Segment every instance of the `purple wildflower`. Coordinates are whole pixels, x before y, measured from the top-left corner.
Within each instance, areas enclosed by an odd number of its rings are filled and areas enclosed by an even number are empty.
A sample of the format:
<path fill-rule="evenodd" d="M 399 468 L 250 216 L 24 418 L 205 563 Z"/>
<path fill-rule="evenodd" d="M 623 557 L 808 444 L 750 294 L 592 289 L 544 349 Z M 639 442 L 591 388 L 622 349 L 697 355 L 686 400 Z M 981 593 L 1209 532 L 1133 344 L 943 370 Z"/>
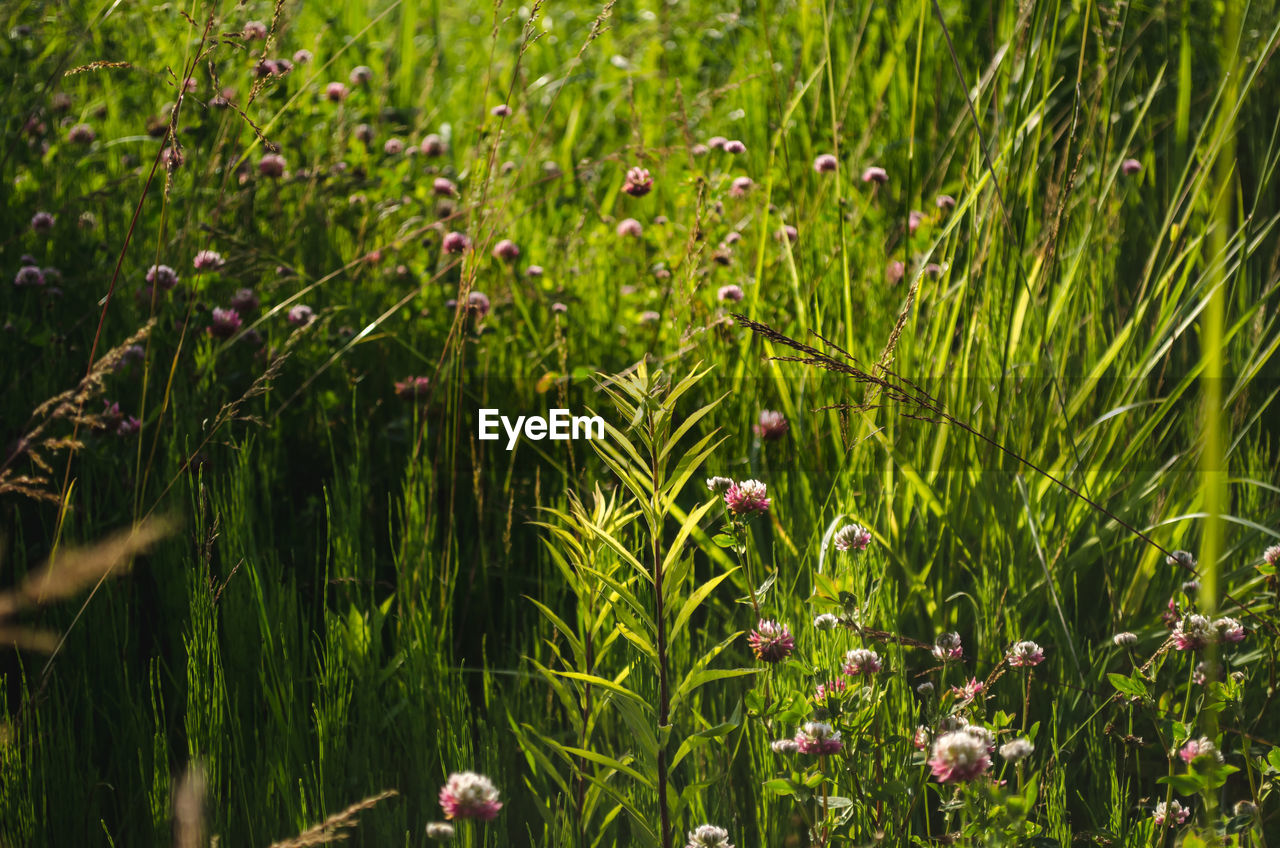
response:
<path fill-rule="evenodd" d="M 935 779 L 942 783 L 967 782 L 985 773 L 992 766 L 986 740 L 968 728 L 942 734 L 934 743 L 928 764 Z"/>
<path fill-rule="evenodd" d="M 1011 667 L 1034 667 L 1044 661 L 1044 654 L 1042 648 L 1036 643 L 1032 641 L 1019 641 L 1012 646 L 1006 654 L 1006 659 Z"/>
<path fill-rule="evenodd" d="M 627 172 L 622 192 L 634 197 L 640 197 L 649 193 L 653 186 L 653 180 L 650 173 L 647 169 L 638 166 L 630 168 Z"/>
<path fill-rule="evenodd" d="M 963 654 L 962 641 L 958 633 L 950 632 L 941 634 L 936 638 L 932 653 L 935 658 L 943 662 L 960 659 Z"/>
<path fill-rule="evenodd" d="M 287 313 L 287 321 L 292 325 L 299 327 L 304 327 L 311 323 L 314 318 L 314 312 L 310 306 L 299 304 L 290 308 Z"/>
<path fill-rule="evenodd" d="M 622 238 L 629 237 L 638 238 L 642 236 L 643 232 L 643 228 L 639 221 L 633 218 L 625 218 L 617 224 L 615 232 L 618 237 Z"/>
<path fill-rule="evenodd" d="M 841 672 L 849 676 L 871 676 L 882 670 L 882 662 L 880 656 L 875 651 L 863 648 L 858 648 L 846 652 Z"/>
<path fill-rule="evenodd" d="M 41 286 L 45 284 L 44 276 L 40 268 L 34 265 L 25 265 L 19 269 L 14 279 L 14 285 L 18 287 L 28 287 Z"/>
<path fill-rule="evenodd" d="M 520 250 L 514 241 L 507 239 L 503 239 L 496 243 L 492 250 L 492 255 L 496 258 L 503 261 L 512 262 L 520 256 Z"/>
<path fill-rule="evenodd" d="M 268 153 L 262 157 L 258 164 L 258 170 L 261 175 L 270 178 L 277 179 L 283 176 L 286 168 L 286 160 L 281 155 L 273 153 Z"/>
<path fill-rule="evenodd" d="M 239 330 L 242 324 L 242 319 L 239 313 L 233 309 L 213 308 L 211 323 L 208 329 L 209 333 L 216 338 L 224 339 L 229 338 Z"/>
<path fill-rule="evenodd" d="M 459 254 L 464 252 L 471 247 L 471 242 L 468 236 L 460 232 L 453 231 L 448 233 L 443 237 L 442 244 L 442 248 L 445 253 L 454 254 Z"/>
<path fill-rule="evenodd" d="M 827 755 L 838 753 L 842 746 L 841 734 L 825 722 L 813 721 L 805 723 L 796 735 L 795 740 L 801 753 Z"/>
<path fill-rule="evenodd" d="M 499 792 L 489 778 L 473 772 L 452 773 L 439 793 L 439 800 L 447 819 L 456 819 L 467 818 L 488 821 L 495 819 L 503 804 L 498 800 Z"/>
<path fill-rule="evenodd" d="M 727 509 L 736 515 L 750 515 L 767 512 L 770 507 L 770 499 L 766 496 L 767 488 L 765 484 L 756 480 L 746 480 L 733 483 L 724 494 L 724 499 Z"/>
<path fill-rule="evenodd" d="M 848 525 L 838 530 L 833 539 L 834 545 L 838 551 L 860 553 L 870 544 L 872 537 L 870 531 L 857 523 Z"/>
<path fill-rule="evenodd" d="M 865 183 L 870 183 L 883 184 L 888 182 L 888 175 L 884 168 L 877 166 L 869 166 L 861 173 L 861 180 Z"/>
<path fill-rule="evenodd" d="M 760 619 L 756 629 L 749 634 L 748 642 L 756 658 L 766 663 L 776 663 L 786 659 L 795 648 L 794 638 L 786 625 L 765 619 Z"/>
<path fill-rule="evenodd" d="M 145 278 L 146 282 L 162 290 L 168 291 L 173 289 L 179 283 L 179 276 L 172 268 L 166 265 L 154 265 L 148 271 Z"/>
<path fill-rule="evenodd" d="M 202 250 L 197 253 L 193 260 L 193 265 L 196 270 L 204 271 L 207 270 L 218 270 L 226 263 L 221 254 L 216 251 L 210 250 Z"/>

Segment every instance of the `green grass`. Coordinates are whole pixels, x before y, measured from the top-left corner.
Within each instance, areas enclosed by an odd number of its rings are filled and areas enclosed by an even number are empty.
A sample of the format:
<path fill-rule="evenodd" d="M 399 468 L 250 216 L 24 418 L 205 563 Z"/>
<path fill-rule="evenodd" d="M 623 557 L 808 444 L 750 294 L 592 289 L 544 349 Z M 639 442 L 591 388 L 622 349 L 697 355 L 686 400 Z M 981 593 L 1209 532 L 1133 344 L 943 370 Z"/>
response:
<path fill-rule="evenodd" d="M 1276 578 L 1262 554 L 1280 535 L 1280 481 L 1276 476 L 1280 253 L 1278 10 L 1275 3 L 623 3 L 480 7 L 442 3 L 140 5 L 18 2 L 4 6 L 0 236 L 4 466 L 0 473 L 0 586 L 146 517 L 175 517 L 178 530 L 74 593 L 0 609 L 0 679 L 0 846 L 206 844 L 173 825 L 178 780 L 195 763 L 204 775 L 204 829 L 224 846 L 284 841 L 386 789 L 347 831 L 353 845 L 423 845 L 447 774 L 471 769 L 493 777 L 505 804 L 496 822 L 458 827 L 463 845 L 677 846 L 702 822 L 725 826 L 734 845 L 915 845 L 957 830 L 969 844 L 1279 844 Z M 1007 786 L 938 784 L 911 739 L 953 710 L 1036 746 L 1025 764 L 994 763 Z M 839 757 L 778 756 L 769 743 L 814 718 L 813 687 L 835 677 L 847 649 L 878 650 L 886 670 L 829 711 L 846 742 Z M 479 408 L 529 415 L 555 406 L 598 411 L 611 425 L 606 443 L 477 441 Z M 955 422 L 918 420 L 919 408 L 847 374 L 769 358 L 797 353 L 734 322 L 733 311 L 828 352 L 817 332 L 874 374 L 926 389 Z M 1169 600 L 1244 622 L 1246 640 L 1217 648 L 1225 679 L 1195 684 L 1196 655 L 1162 649 Z M 766 518 L 732 522 L 702 485 L 715 475 L 765 481 L 773 502 Z M 796 634 L 792 661 L 771 667 L 752 656 L 753 602 Z M 233 339 L 210 335 L 211 312 L 247 287 L 261 300 Z M 1210 735 L 1236 772 L 1196 771 L 1169 750 Z M 1009 644 L 1029 638 L 1048 655 L 1029 677 L 1000 663 Z M 872 530 L 872 546 L 858 558 L 829 547 L 834 531 L 854 521 Z M 1195 816 L 1162 834 L 1151 823 L 1155 802 L 1179 799 Z M 963 637 L 964 660 L 939 669 L 926 647 L 952 630 Z M 262 82 L 256 63 L 306 48 L 315 59 Z M 11 285 L 26 256 L 62 275 L 39 288 Z M 444 156 L 384 152 L 391 137 L 414 147 L 430 132 L 448 141 Z M 784 413 L 790 431 L 776 442 L 752 433 L 762 409 Z M 361 64 L 374 75 L 337 104 L 324 91 Z M 174 291 L 145 294 L 147 268 L 161 263 L 182 277 Z M 988 698 L 962 709 L 945 692 L 975 676 Z M 655 189 L 639 199 L 622 191 L 629 167 L 650 169 Z M 118 369 L 93 366 L 154 320 Z M 1200 590 L 1166 556 L 1178 548 L 1197 555 Z M 281 181 L 257 172 L 269 144 L 288 161 Z M 137 433 L 115 434 L 104 401 L 141 422 Z M 745 153 L 693 152 L 713 136 L 742 140 Z M 440 249 L 446 231 L 466 232 L 475 248 L 459 256 Z M 491 299 L 487 316 L 448 306 L 474 291 Z M 204 248 L 225 256 L 223 268 L 198 274 L 191 261 Z M 250 19 L 272 28 L 268 42 L 239 37 Z M 504 237 L 521 248 L 510 265 L 490 255 Z M 849 624 L 827 634 L 810 626 L 825 611 Z M 397 397 L 396 382 L 428 377 L 417 397 Z M 164 167 L 172 129 L 184 155 L 180 168 Z M 50 234 L 31 231 L 37 210 L 57 216 Z M 818 153 L 837 155 L 836 174 L 814 172 Z M 301 303 L 317 315 L 305 328 L 286 318 Z M 884 186 L 859 179 L 869 164 L 888 170 Z M 67 140 L 75 123 L 94 128 L 89 145 Z M 630 216 L 645 228 L 638 239 L 614 232 Z M 1125 629 L 1139 635 L 1132 653 L 1110 641 Z M 737 305 L 716 300 L 730 283 L 746 294 Z M 1260 804 L 1258 818 L 1232 814 L 1241 799 Z M 437 176 L 458 184 L 456 197 L 433 192 Z M 234 109 L 209 103 L 226 86 Z"/>

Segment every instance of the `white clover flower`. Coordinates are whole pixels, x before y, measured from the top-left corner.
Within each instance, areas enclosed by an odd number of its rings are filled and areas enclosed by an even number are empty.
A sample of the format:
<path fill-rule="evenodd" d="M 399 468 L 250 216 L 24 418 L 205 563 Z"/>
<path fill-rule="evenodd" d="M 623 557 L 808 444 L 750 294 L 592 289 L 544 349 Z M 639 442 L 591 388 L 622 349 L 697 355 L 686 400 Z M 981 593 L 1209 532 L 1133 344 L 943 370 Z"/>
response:
<path fill-rule="evenodd" d="M 1033 753 L 1034 747 L 1030 741 L 1024 738 L 1017 738 L 1001 746 L 999 750 L 1001 757 L 1008 761 L 1015 762 L 1025 759 Z"/>
<path fill-rule="evenodd" d="M 817 616 L 813 619 L 813 625 L 815 629 L 822 631 L 829 631 L 833 630 L 838 626 L 839 622 L 838 618 L 834 615 L 830 613 L 824 613 Z"/>
<path fill-rule="evenodd" d="M 793 738 L 785 738 L 772 741 L 771 746 L 772 750 L 776 753 L 785 755 L 797 753 L 799 749 L 799 745 Z"/>
<path fill-rule="evenodd" d="M 454 838 L 455 834 L 455 830 L 453 825 L 447 822 L 432 822 L 426 825 L 426 835 L 428 839 L 445 840 L 450 840 Z"/>
<path fill-rule="evenodd" d="M 1032 641 L 1019 641 L 1012 646 L 1007 653 L 1006 658 L 1011 667 L 1032 667 L 1044 661 L 1044 653 L 1042 648 L 1036 643 Z"/>
<path fill-rule="evenodd" d="M 709 824 L 705 824 L 688 833 L 688 843 L 686 848 L 735 848 L 728 842 L 728 833 L 725 829 Z"/>
<path fill-rule="evenodd" d="M 834 545 L 838 551 L 846 552 L 851 551 L 855 553 L 861 552 L 868 546 L 872 539 L 870 532 L 859 524 L 851 524 L 840 529 L 835 535 L 833 541 Z"/>
<path fill-rule="evenodd" d="M 1125 631 L 1115 634 L 1112 638 L 1113 644 L 1119 647 L 1127 648 L 1135 646 L 1138 641 L 1137 635 L 1131 632 Z"/>
<path fill-rule="evenodd" d="M 983 738 L 971 732 L 971 727 L 941 735 L 934 743 L 929 763 L 933 776 L 940 782 L 945 783 L 969 781 L 985 772 L 991 765 L 988 746 Z"/>

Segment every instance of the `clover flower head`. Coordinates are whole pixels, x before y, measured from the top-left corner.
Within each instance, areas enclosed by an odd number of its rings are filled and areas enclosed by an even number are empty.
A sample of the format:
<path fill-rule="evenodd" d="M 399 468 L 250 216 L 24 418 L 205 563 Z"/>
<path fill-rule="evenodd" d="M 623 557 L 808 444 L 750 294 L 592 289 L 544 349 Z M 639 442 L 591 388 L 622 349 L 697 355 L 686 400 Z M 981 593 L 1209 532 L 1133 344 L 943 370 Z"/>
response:
<path fill-rule="evenodd" d="M 211 323 L 208 329 L 211 336 L 223 339 L 229 338 L 239 330 L 242 324 L 241 316 L 233 309 L 213 308 L 211 318 Z"/>
<path fill-rule="evenodd" d="M 786 625 L 767 619 L 760 619 L 756 629 L 748 636 L 748 642 L 756 658 L 769 663 L 776 663 L 786 659 L 795 648 L 794 638 Z"/>
<path fill-rule="evenodd" d="M 1237 643 L 1243 640 L 1246 634 L 1243 625 L 1239 620 L 1229 617 L 1223 617 L 1218 619 L 1214 623 L 1214 627 L 1217 631 L 1219 636 L 1222 641 L 1230 643 Z"/>
<path fill-rule="evenodd" d="M 482 318 L 486 316 L 490 310 L 491 306 L 490 298 L 482 292 L 477 291 L 473 291 L 468 294 L 467 307 L 467 311 L 478 318 Z"/>
<path fill-rule="evenodd" d="M 470 771 L 451 774 L 439 793 L 439 800 L 447 819 L 468 818 L 489 821 L 494 819 L 503 805 L 498 799 L 499 792 L 489 778 L 477 773 Z"/>
<path fill-rule="evenodd" d="M 444 236 L 442 242 L 442 248 L 445 253 L 454 254 L 460 254 L 466 251 L 471 245 L 471 241 L 467 235 L 461 232 L 451 231 Z"/>
<path fill-rule="evenodd" d="M 833 543 L 837 551 L 859 553 L 866 549 L 872 540 L 871 532 L 861 525 L 855 523 L 846 526 L 837 531 L 833 538 Z"/>
<path fill-rule="evenodd" d="M 771 742 L 771 749 L 776 753 L 786 755 L 797 753 L 800 747 L 794 738 L 784 738 L 775 740 Z"/>
<path fill-rule="evenodd" d="M 785 436 L 789 429 L 789 425 L 784 415 L 780 411 L 766 409 L 760 412 L 757 424 L 752 428 L 756 435 L 765 440 L 776 440 Z"/>
<path fill-rule="evenodd" d="M 1036 643 L 1032 641 L 1019 641 L 1012 646 L 1007 653 L 1006 658 L 1011 667 L 1033 667 L 1043 662 L 1045 657 L 1042 648 Z"/>
<path fill-rule="evenodd" d="M 829 698 L 837 697 L 847 691 L 847 683 L 842 679 L 835 679 L 824 684 L 820 684 L 816 687 L 813 700 L 818 703 L 824 702 Z"/>
<path fill-rule="evenodd" d="M 294 326 L 301 327 L 307 326 L 314 318 L 314 312 L 311 307 L 303 304 L 299 304 L 292 307 L 288 310 L 286 318 L 289 323 Z"/>
<path fill-rule="evenodd" d="M 14 285 L 18 287 L 29 287 L 40 286 L 45 284 L 44 274 L 38 266 L 32 265 L 23 265 L 14 277 Z"/>
<path fill-rule="evenodd" d="M 423 138 L 419 145 L 419 149 L 422 154 L 429 157 L 438 157 L 444 154 L 446 146 L 442 137 L 438 134 L 434 133 L 430 133 Z"/>
<path fill-rule="evenodd" d="M 427 393 L 430 387 L 430 378 L 423 376 L 415 376 L 402 381 L 395 381 L 394 388 L 397 397 L 403 400 L 412 400 Z"/>
<path fill-rule="evenodd" d="M 616 235 L 621 238 L 629 237 L 638 238 L 643 235 L 643 227 L 637 219 L 633 218 L 625 218 L 617 224 L 615 231 Z"/>
<path fill-rule="evenodd" d="M 884 168 L 877 166 L 869 166 L 861 173 L 861 180 L 865 183 L 870 183 L 883 184 L 888 182 L 888 174 Z"/>
<path fill-rule="evenodd" d="M 1034 750 L 1033 744 L 1028 740 L 1024 738 L 1016 738 L 1002 745 L 999 750 L 1001 757 L 1006 760 L 1012 762 L 1020 761 L 1030 756 Z"/>
<path fill-rule="evenodd" d="M 927 750 L 930 742 L 931 734 L 928 728 L 924 725 L 918 725 L 913 735 L 912 744 L 915 749 L 921 751 Z"/>
<path fill-rule="evenodd" d="M 1113 644 L 1118 647 L 1129 648 L 1135 646 L 1138 641 L 1137 635 L 1131 632 L 1124 631 L 1115 634 L 1112 638 Z"/>
<path fill-rule="evenodd" d="M 497 259 L 510 262 L 513 261 L 520 256 L 520 250 L 514 241 L 507 239 L 503 239 L 496 243 L 492 250 L 492 255 Z"/>
<path fill-rule="evenodd" d="M 863 648 L 858 648 L 846 652 L 842 669 L 843 673 L 849 676 L 870 676 L 882 670 L 881 658 L 875 651 Z"/>
<path fill-rule="evenodd" d="M 821 174 L 835 172 L 838 166 L 838 161 L 834 155 L 827 153 L 817 155 L 813 163 L 813 167 L 816 172 Z"/>
<path fill-rule="evenodd" d="M 707 488 L 716 495 L 723 495 L 733 486 L 734 481 L 730 478 L 719 476 L 707 478 L 706 482 Z"/>
<path fill-rule="evenodd" d="M 1197 739 L 1189 740 L 1178 753 L 1179 758 L 1185 763 L 1189 764 L 1194 760 L 1203 757 L 1210 758 L 1221 764 L 1224 760 L 1223 755 L 1210 738 L 1203 736 Z"/>
<path fill-rule="evenodd" d="M 967 782 L 985 773 L 992 766 L 987 741 L 967 728 L 942 734 L 934 742 L 928 764 L 935 779 L 942 783 Z"/>
<path fill-rule="evenodd" d="M 687 834 L 688 842 L 685 848 L 735 848 L 728 840 L 728 833 L 725 829 L 709 824 L 703 824 Z"/>
<path fill-rule="evenodd" d="M 193 260 L 193 266 L 198 270 L 216 270 L 221 268 L 225 263 L 223 256 L 216 251 L 210 250 L 201 250 L 195 256 Z"/>
<path fill-rule="evenodd" d="M 455 829 L 453 825 L 447 822 L 431 822 L 426 825 L 425 832 L 427 838 L 444 841 L 453 839 L 455 835 Z"/>
<path fill-rule="evenodd" d="M 891 285 L 896 285 L 901 282 L 905 275 L 906 269 L 904 263 L 899 260 L 893 260 L 886 264 L 885 276 L 886 282 Z"/>
<path fill-rule="evenodd" d="M 84 123 L 79 123 L 74 125 L 69 129 L 67 137 L 71 143 L 80 144 L 90 144 L 95 140 L 96 134 L 92 127 L 88 124 Z"/>
<path fill-rule="evenodd" d="M 767 488 L 766 484 L 756 480 L 746 480 L 733 483 L 724 493 L 724 499 L 727 509 L 736 515 L 752 515 L 766 512 L 770 509 L 771 502 L 767 495 Z"/>
<path fill-rule="evenodd" d="M 951 692 L 953 696 L 957 698 L 961 705 L 967 705 L 971 703 L 981 694 L 985 687 L 984 683 L 975 678 L 971 678 L 962 686 L 952 687 Z"/>
<path fill-rule="evenodd" d="M 963 654 L 963 650 L 961 638 L 957 632 L 942 633 L 936 638 L 932 653 L 935 658 L 943 662 L 960 659 Z"/>
<path fill-rule="evenodd" d="M 1189 807 L 1184 807 L 1179 801 L 1175 800 L 1167 804 L 1162 801 L 1157 803 L 1153 812 L 1153 820 L 1156 827 L 1162 827 L 1168 819 L 1181 825 L 1190 818 L 1191 811 Z"/>
<path fill-rule="evenodd" d="M 283 156 L 275 153 L 268 153 L 261 158 L 258 164 L 258 171 L 262 176 L 273 179 L 279 179 L 284 175 L 287 164 Z"/>
<path fill-rule="evenodd" d="M 652 176 L 647 169 L 637 166 L 629 169 L 626 174 L 623 188 L 623 192 L 634 197 L 640 197 L 646 195 L 652 190 L 653 184 Z"/>
<path fill-rule="evenodd" d="M 836 629 L 839 623 L 839 619 L 834 615 L 830 613 L 822 613 L 815 617 L 812 622 L 815 629 L 821 631 L 830 631 Z"/>
<path fill-rule="evenodd" d="M 830 724 L 817 721 L 812 721 L 804 724 L 797 733 L 795 739 L 801 753 L 825 755 L 837 753 L 842 747 L 841 735 L 839 731 L 834 730 Z"/>
<path fill-rule="evenodd" d="M 1200 649 L 1214 642 L 1217 636 L 1217 632 L 1208 618 L 1198 614 L 1188 613 L 1179 621 L 1174 630 L 1172 636 L 1176 649 L 1183 651 Z"/>

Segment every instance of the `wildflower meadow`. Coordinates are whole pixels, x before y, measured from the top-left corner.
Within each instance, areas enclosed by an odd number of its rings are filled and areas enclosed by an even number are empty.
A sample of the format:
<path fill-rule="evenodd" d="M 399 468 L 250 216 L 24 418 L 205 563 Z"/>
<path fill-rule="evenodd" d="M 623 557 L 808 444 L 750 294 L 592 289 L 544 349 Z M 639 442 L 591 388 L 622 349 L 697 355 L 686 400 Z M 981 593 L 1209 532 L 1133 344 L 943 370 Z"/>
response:
<path fill-rule="evenodd" d="M 1275 0 L 565 0 L 137 3 L 132 0 L 8 0 L 0 5 L 0 378 L 0 848 L 403 846 L 614 848 L 1280 846 L 1280 453 L 1280 7 Z"/>

